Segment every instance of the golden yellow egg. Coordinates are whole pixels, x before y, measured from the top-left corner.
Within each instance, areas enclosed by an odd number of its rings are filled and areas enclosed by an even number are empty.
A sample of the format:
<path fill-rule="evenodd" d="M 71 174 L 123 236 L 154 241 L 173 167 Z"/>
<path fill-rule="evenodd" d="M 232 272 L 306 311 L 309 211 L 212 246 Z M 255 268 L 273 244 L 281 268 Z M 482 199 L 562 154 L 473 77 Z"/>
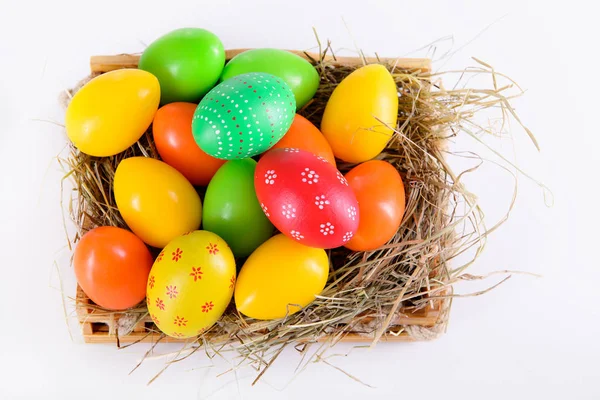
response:
<path fill-rule="evenodd" d="M 75 95 L 67 108 L 65 120 L 66 131 L 69 138 L 78 149 L 84 153 L 94 156 L 110 156 L 120 153 L 135 143 L 149 127 L 158 108 L 160 97 L 160 86 L 157 78 L 149 72 L 136 69 L 120 69 L 103 74 L 93 79 L 80 89 Z"/>
<path fill-rule="evenodd" d="M 377 156 L 385 147 L 392 136 L 393 130 L 396 126 L 398 110 L 398 98 L 397 87 L 392 76 L 384 66 L 377 64 L 371 64 L 358 69 L 343 79 L 333 92 L 326 106 L 321 124 L 321 131 L 329 143 L 336 157 L 348 162 L 357 163 L 364 162 Z"/>
<path fill-rule="evenodd" d="M 281 318 L 296 313 L 312 302 L 323 289 L 327 281 L 329 269 L 329 261 L 325 250 L 305 246 L 279 233 L 264 243 L 251 254 L 241 269 L 235 289 L 235 301 L 238 311 L 251 318 L 266 320 Z"/>
<path fill-rule="evenodd" d="M 194 188 L 181 173 L 174 168 L 163 162 L 155 159 L 143 157 L 131 157 L 120 162 L 117 168 L 114 179 L 114 191 L 117 207 L 128 226 L 138 237 L 151 246 L 162 248 L 175 238 L 187 232 L 198 229 L 201 223 L 202 207 L 200 197 Z"/>

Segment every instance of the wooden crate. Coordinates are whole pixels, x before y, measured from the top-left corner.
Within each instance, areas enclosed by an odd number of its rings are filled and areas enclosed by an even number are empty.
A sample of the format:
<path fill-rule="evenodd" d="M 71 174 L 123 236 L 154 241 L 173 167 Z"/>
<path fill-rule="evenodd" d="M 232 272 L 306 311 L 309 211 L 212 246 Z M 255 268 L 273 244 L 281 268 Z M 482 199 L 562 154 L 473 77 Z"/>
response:
<path fill-rule="evenodd" d="M 82 327 L 83 337 L 86 343 L 118 343 L 123 344 L 135 342 L 155 342 L 160 336 L 160 332 L 151 319 L 147 314 L 137 322 L 129 334 L 119 335 L 119 322 L 121 318 L 129 318 L 127 312 L 117 312 L 107 313 L 96 310 L 93 304 L 81 288 L 77 285 L 77 317 Z M 443 301 L 434 301 L 424 308 L 417 310 L 410 308 L 403 308 L 397 314 L 396 327 L 391 327 L 390 331 L 382 337 L 381 341 L 403 342 L 414 340 L 400 327 L 410 326 L 433 327 L 438 321 L 441 315 L 443 305 Z M 352 332 L 343 337 L 340 341 L 351 342 L 368 342 L 372 341 L 372 336 L 356 332 Z M 186 342 L 186 339 L 180 339 L 165 337 L 161 342 Z M 86 304 L 91 306 L 86 308 Z"/>
<path fill-rule="evenodd" d="M 126 312 L 105 313 L 95 309 L 91 301 L 79 286 L 77 286 L 77 315 L 82 328 L 84 341 L 88 343 L 111 343 L 154 342 L 160 337 L 160 333 L 148 314 L 137 321 L 129 333 L 124 335 L 119 334 L 119 326 L 130 325 L 129 320 L 127 324 L 120 324 L 122 318 L 130 319 L 133 315 Z M 417 310 L 413 308 L 403 308 L 398 311 L 394 326 L 380 339 L 383 341 L 401 342 L 414 340 L 402 327 L 407 326 L 433 327 L 439 322 L 446 303 L 440 299 L 430 302 L 428 306 Z M 430 72 L 431 64 L 430 59 L 416 58 L 382 59 L 351 57 L 335 57 L 327 56 L 327 60 L 334 65 L 343 66 L 354 66 L 377 62 L 396 67 L 403 70 L 418 71 L 425 73 Z M 92 74 L 96 75 L 113 70 L 125 68 L 137 68 L 139 55 L 128 55 L 96 56 L 91 57 L 90 65 Z M 373 336 L 352 332 L 343 337 L 341 341 L 354 342 L 370 342 Z M 319 59 L 319 54 L 299 51 L 292 52 L 310 61 Z M 234 49 L 225 51 L 227 60 L 247 49 Z M 169 342 L 185 342 L 185 339 L 180 339 L 165 337 L 160 341 Z"/>

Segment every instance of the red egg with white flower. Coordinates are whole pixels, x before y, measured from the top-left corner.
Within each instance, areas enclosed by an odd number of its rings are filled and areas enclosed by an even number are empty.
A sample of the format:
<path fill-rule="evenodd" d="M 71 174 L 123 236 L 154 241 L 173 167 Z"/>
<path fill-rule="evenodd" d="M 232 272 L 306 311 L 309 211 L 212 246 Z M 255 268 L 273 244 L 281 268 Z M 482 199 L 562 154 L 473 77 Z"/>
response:
<path fill-rule="evenodd" d="M 359 221 L 358 204 L 355 195 L 342 174 L 325 159 L 306 151 L 293 148 L 273 149 L 263 155 L 257 165 L 255 172 L 255 188 L 258 199 L 265 214 L 277 229 L 287 236 L 307 246 L 327 249 L 342 246 L 350 240 L 357 230 Z"/>

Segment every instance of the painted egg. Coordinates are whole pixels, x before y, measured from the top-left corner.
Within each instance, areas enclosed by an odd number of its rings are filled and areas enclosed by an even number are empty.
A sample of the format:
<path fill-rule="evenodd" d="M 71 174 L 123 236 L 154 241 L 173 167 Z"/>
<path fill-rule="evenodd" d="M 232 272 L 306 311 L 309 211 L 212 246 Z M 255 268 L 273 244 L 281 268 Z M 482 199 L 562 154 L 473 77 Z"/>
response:
<path fill-rule="evenodd" d="M 173 102 L 192 102 L 197 103 L 217 82 L 222 72 L 225 62 L 225 53 L 223 45 L 217 36 L 207 30 L 196 28 L 183 28 L 167 33 L 150 44 L 141 55 L 138 67 L 155 75 L 160 83 L 161 93 L 161 105 Z"/>
<path fill-rule="evenodd" d="M 273 234 L 274 227 L 263 212 L 256 196 L 254 185 L 254 174 L 257 162 L 250 158 L 241 160 L 231 160 L 226 162 L 217 172 L 208 186 L 204 200 L 203 215 L 203 228 L 217 234 L 227 242 L 236 257 L 246 257 Z"/>
<path fill-rule="evenodd" d="M 160 87 L 157 78 L 148 72 L 135 69 L 120 69 L 103 74 L 91 80 L 77 92 L 69 104 L 66 113 L 65 121 L 66 131 L 69 138 L 80 151 L 86 154 L 99 157 L 111 156 L 120 153 L 138 141 L 150 125 L 159 104 L 160 94 Z"/>
<path fill-rule="evenodd" d="M 207 231 L 194 231 L 174 239 L 166 246 L 154 262 L 147 283 L 147 307 L 152 319 L 160 330 L 171 337 L 186 338 L 197 336 L 213 325 L 223 314 L 232 298 L 236 279 L 236 270 L 234 257 L 227 245 L 218 235 Z"/>
<path fill-rule="evenodd" d="M 264 73 L 249 73 L 236 76 L 221 83 L 208 93 L 199 104 L 192 123 L 192 131 L 196 142 L 201 149 L 211 156 L 222 159 L 242 159 L 262 153 L 274 145 L 288 130 L 295 114 L 295 98 L 288 85 L 280 78 Z"/>
<path fill-rule="evenodd" d="M 193 185 L 206 186 L 219 168 L 225 161 L 211 157 L 201 150 L 195 143 L 191 130 L 192 119 L 197 105 L 193 103 L 177 102 L 168 104 L 158 109 L 152 125 L 153 136 L 156 147 L 163 161 L 172 166 L 184 175 Z"/>
<path fill-rule="evenodd" d="M 92 229 L 83 235 L 77 244 L 73 258 L 73 265 L 79 285 L 92 301 L 102 307 L 112 310 L 123 310 L 135 306 L 143 300 L 146 294 L 146 283 L 153 261 L 152 255 L 144 243 L 132 233 L 124 229 L 111 226 L 105 226 Z"/>
<path fill-rule="evenodd" d="M 163 162 L 155 159 L 142 157 L 131 157 L 119 162 L 114 178 L 114 192 L 116 204 L 123 218 L 131 230 L 146 243 L 155 247 L 162 248 L 175 238 L 185 233 L 200 227 L 202 207 L 200 197 L 193 187 L 180 172 Z"/>
<path fill-rule="evenodd" d="M 264 320 L 277 319 L 296 313 L 313 301 L 316 295 L 320 294 L 327 282 L 329 269 L 329 261 L 325 250 L 305 246 L 279 233 L 267 241 L 251 254 L 240 271 L 235 289 L 235 298 L 236 308 L 243 314 L 252 318 Z"/>
<path fill-rule="evenodd" d="M 298 114 L 296 114 L 290 127 L 282 139 L 275 144 L 272 148 L 295 148 L 308 151 L 324 158 L 334 166 L 336 166 L 335 158 L 329 144 L 317 127 L 305 118 Z"/>
<path fill-rule="evenodd" d="M 357 69 L 345 78 L 341 82 L 332 93 L 326 105 L 321 124 L 321 131 L 331 146 L 336 157 L 345 161 L 355 163 L 366 161 L 375 157 L 383 150 L 392 136 L 397 123 L 398 105 L 398 96 L 397 87 L 393 78 L 389 72 L 384 66 L 377 64 L 372 64 Z"/>
<path fill-rule="evenodd" d="M 403 218 L 405 207 L 405 192 L 402 179 L 396 168 L 386 161 L 376 160 L 371 160 L 356 166 L 345 175 L 349 185 L 354 191 L 359 205 L 360 219 L 358 229 L 353 237 L 345 246 L 351 250 L 360 251 L 374 250 L 388 242 L 397 232 Z"/>
<path fill-rule="evenodd" d="M 269 73 L 282 79 L 289 85 L 295 96 L 297 109 L 303 107 L 314 95 L 318 88 L 320 79 L 317 71 L 307 60 L 295 54 L 285 50 L 264 48 L 262 49 L 254 49 L 245 51 L 232 58 L 226 65 L 222 74 L 221 80 L 225 80 L 238 75 L 251 72 L 258 72 Z"/>
<path fill-rule="evenodd" d="M 289 237 L 305 245 L 324 249 L 342 246 L 350 240 L 358 228 L 359 218 L 358 204 L 355 195 L 342 174 L 325 159 L 303 150 L 290 148 L 270 150 L 258 162 L 255 174 L 255 190 L 264 212 L 277 229 Z"/>

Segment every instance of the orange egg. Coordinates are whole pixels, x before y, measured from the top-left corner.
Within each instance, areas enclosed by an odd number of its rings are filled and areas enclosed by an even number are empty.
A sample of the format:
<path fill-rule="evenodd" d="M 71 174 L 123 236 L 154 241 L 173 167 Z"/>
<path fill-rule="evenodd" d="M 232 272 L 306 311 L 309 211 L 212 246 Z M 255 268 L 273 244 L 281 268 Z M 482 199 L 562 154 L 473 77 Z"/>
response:
<path fill-rule="evenodd" d="M 300 115 L 296 114 L 291 126 L 285 135 L 271 148 L 296 148 L 310 152 L 323 158 L 336 167 L 335 157 L 329 144 L 318 128 L 305 118 Z"/>
<path fill-rule="evenodd" d="M 165 105 L 156 112 L 153 123 L 153 135 L 157 149 L 163 161 L 175 168 L 185 176 L 193 185 L 206 186 L 219 168 L 227 161 L 211 157 L 198 147 L 193 137 L 191 128 L 193 116 L 197 106 L 192 103 L 178 102 Z"/>
<path fill-rule="evenodd" d="M 377 249 L 387 243 L 396 233 L 402 221 L 405 209 L 405 192 L 403 182 L 399 173 L 389 162 L 378 160 L 371 160 L 356 166 L 345 175 L 349 185 L 353 189 L 358 201 L 360 218 L 358 229 L 352 239 L 344 246 L 355 251 L 365 251 Z"/>
<path fill-rule="evenodd" d="M 113 310 L 123 310 L 134 306 L 143 300 L 146 295 L 146 282 L 153 263 L 152 255 L 142 240 L 129 231 L 111 226 L 102 226 L 88 231 L 79 241 L 74 253 L 73 264 L 77 280 L 80 286 L 93 302 L 102 307 Z"/>

